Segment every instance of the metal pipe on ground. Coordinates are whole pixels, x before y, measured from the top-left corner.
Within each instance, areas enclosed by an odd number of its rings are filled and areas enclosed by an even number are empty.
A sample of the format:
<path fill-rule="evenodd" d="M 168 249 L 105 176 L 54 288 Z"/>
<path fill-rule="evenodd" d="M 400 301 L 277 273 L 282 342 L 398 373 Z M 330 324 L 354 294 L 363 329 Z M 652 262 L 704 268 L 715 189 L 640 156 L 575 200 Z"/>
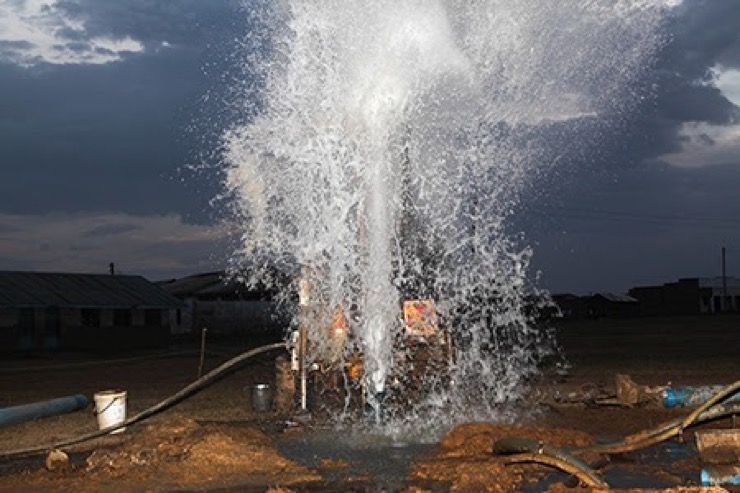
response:
<path fill-rule="evenodd" d="M 0 408 L 0 427 L 41 418 L 48 417 L 71 412 L 86 408 L 89 403 L 88 398 L 80 394 L 20 405 L 3 408 Z"/>

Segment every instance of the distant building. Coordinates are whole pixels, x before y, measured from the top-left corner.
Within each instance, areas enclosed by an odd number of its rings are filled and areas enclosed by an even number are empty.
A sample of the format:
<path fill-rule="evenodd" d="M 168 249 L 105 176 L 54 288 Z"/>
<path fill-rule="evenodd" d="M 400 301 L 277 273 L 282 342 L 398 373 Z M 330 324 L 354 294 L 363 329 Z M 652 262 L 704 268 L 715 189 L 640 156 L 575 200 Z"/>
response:
<path fill-rule="evenodd" d="M 552 299 L 558 310 L 550 315 L 556 318 L 585 318 L 588 314 L 588 309 L 585 298 L 571 293 L 553 294 Z"/>
<path fill-rule="evenodd" d="M 629 318 L 637 316 L 640 314 L 639 302 L 636 298 L 622 294 L 605 293 L 597 293 L 587 298 L 586 303 L 589 318 Z"/>
<path fill-rule="evenodd" d="M 167 342 L 171 334 L 176 331 L 182 303 L 176 298 L 141 276 L 119 275 L 0 271 L 0 351 L 40 352 L 58 350 L 111 350 L 161 345 Z"/>
<path fill-rule="evenodd" d="M 610 293 L 603 292 L 585 296 L 579 296 L 572 294 L 556 294 L 552 296 L 553 301 L 559 309 L 558 317 L 569 319 L 598 318 L 626 318 L 638 316 L 640 312 L 639 307 L 639 301 L 633 297 L 627 295 Z"/>
<path fill-rule="evenodd" d="M 159 286 L 182 301 L 185 306 L 182 317 L 181 326 L 183 332 L 198 333 L 204 328 L 208 329 L 209 334 L 220 335 L 278 333 L 285 331 L 288 327 L 290 317 L 283 311 L 273 299 L 274 293 L 267 289 L 250 289 L 242 283 L 228 276 L 222 271 L 194 275 L 158 282 Z"/>
<path fill-rule="evenodd" d="M 740 279 L 729 277 L 715 277 L 713 278 L 684 278 L 672 283 L 668 283 L 658 286 L 652 286 L 636 287 L 629 290 L 629 294 L 640 301 L 642 315 L 679 315 L 724 313 L 740 311 Z"/>

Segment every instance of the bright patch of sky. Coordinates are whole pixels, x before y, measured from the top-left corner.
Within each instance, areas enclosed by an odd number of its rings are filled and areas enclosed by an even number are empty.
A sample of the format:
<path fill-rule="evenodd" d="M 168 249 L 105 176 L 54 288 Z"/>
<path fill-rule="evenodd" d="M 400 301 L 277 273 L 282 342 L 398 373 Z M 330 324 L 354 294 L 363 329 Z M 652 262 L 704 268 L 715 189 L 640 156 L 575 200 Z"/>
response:
<path fill-rule="evenodd" d="M 87 32 L 86 19 L 80 15 L 73 15 L 67 10 L 60 8 L 58 0 L 0 0 L 0 62 L 7 62 L 27 67 L 44 63 L 51 64 L 102 64 L 120 61 L 124 55 L 144 51 L 144 44 L 128 36 L 118 38 L 92 35 Z"/>
<path fill-rule="evenodd" d="M 143 274 L 153 279 L 170 277 L 191 271 L 215 270 L 214 265 L 224 262 L 222 258 L 215 261 L 206 252 L 212 252 L 217 244 L 225 241 L 227 230 L 225 226 L 198 225 L 184 223 L 180 215 L 138 216 L 121 213 L 104 213 L 29 215 L 14 215 L 0 212 L 0 265 L 10 270 L 28 270 L 82 272 L 105 272 L 110 262 L 115 262 L 120 272 Z"/>
<path fill-rule="evenodd" d="M 735 104 L 740 106 L 740 70 L 726 70 L 719 73 L 716 82 L 717 86 L 727 98 L 731 100 Z"/>
<path fill-rule="evenodd" d="M 728 164 L 740 164 L 740 123 L 732 125 L 721 126 L 702 123 L 688 123 L 684 125 L 681 133 L 685 140 L 681 151 L 662 156 L 663 160 L 675 166 L 686 168 L 696 168 L 706 166 Z M 740 106 L 740 70 L 725 70 L 717 69 L 715 84 L 720 90 L 724 96 L 736 105 Z"/>

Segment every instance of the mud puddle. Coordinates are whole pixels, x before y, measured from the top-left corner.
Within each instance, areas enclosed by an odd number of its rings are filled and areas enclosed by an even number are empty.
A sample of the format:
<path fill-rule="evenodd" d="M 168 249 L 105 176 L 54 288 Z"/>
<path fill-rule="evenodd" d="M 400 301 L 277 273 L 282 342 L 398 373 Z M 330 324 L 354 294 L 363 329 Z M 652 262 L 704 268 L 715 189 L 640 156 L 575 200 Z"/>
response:
<path fill-rule="evenodd" d="M 366 432 L 343 432 L 332 429 L 312 430 L 299 437 L 282 440 L 277 444 L 277 450 L 288 459 L 311 469 L 319 470 L 326 481 L 320 484 L 303 485 L 297 491 L 356 491 L 360 492 L 393 491 L 402 491 L 408 488 L 409 484 L 407 480 L 412 463 L 430 452 L 437 443 L 420 443 L 416 441 L 401 441 L 377 434 Z"/>
<path fill-rule="evenodd" d="M 698 484 L 701 467 L 696 446 L 693 442 L 680 442 L 675 440 L 660 443 L 652 447 L 626 454 L 612 456 L 609 464 L 599 471 L 600 475 L 612 488 L 623 489 L 640 488 L 644 489 L 651 488 L 661 489 L 694 484 Z M 547 490 L 552 485 L 558 483 L 564 483 L 570 478 L 567 474 L 558 472 L 550 475 L 533 484 L 525 484 L 522 489 L 522 493 L 540 493 Z"/>

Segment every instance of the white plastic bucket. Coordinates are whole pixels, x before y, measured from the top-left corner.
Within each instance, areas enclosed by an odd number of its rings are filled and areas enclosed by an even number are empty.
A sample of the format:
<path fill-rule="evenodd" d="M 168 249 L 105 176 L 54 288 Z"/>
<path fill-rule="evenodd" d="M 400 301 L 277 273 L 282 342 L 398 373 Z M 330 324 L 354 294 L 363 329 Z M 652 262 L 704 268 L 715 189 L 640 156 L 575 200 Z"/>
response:
<path fill-rule="evenodd" d="M 126 412 L 127 392 L 120 390 L 106 390 L 94 393 L 95 409 L 99 429 L 103 429 L 120 424 L 126 420 Z M 124 432 L 125 427 L 112 431 L 111 434 Z"/>

